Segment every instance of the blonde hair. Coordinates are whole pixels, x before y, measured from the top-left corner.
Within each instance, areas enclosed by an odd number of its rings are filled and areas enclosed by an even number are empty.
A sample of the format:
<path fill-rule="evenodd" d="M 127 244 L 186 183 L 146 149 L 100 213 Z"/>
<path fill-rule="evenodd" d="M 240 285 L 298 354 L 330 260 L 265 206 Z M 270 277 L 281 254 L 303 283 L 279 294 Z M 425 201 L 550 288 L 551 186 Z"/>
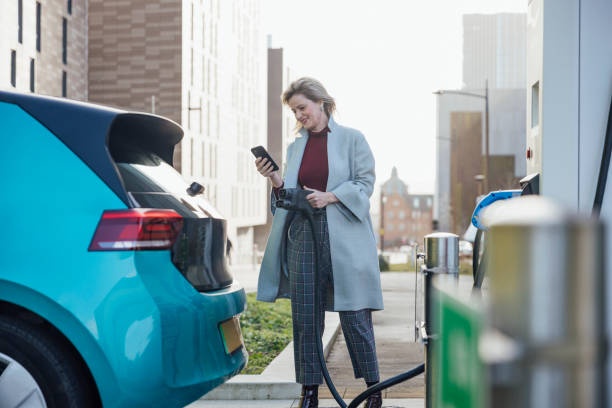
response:
<path fill-rule="evenodd" d="M 289 86 L 283 93 L 281 97 L 282 102 L 286 105 L 288 105 L 290 100 L 294 95 L 299 94 L 316 103 L 323 102 L 323 109 L 328 118 L 336 111 L 336 104 L 334 98 L 330 96 L 320 81 L 313 78 L 303 77 L 292 82 Z M 301 124 L 298 122 L 297 127 L 301 129 Z"/>

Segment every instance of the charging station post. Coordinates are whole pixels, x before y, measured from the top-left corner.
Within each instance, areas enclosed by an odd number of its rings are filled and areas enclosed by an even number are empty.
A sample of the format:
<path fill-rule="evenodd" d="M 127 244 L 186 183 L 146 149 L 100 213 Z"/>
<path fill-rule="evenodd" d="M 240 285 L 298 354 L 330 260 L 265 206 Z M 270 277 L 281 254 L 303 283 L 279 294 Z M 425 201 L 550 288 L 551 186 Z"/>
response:
<path fill-rule="evenodd" d="M 419 332 L 420 341 L 425 344 L 425 406 L 430 407 L 434 406 L 433 400 L 436 394 L 432 368 L 435 366 L 434 359 L 435 359 L 434 346 L 437 337 L 432 324 L 432 313 L 433 301 L 431 292 L 432 288 L 432 281 L 436 275 L 441 278 L 445 277 L 456 281 L 458 279 L 459 267 L 459 236 L 451 233 L 440 232 L 427 235 L 424 239 L 425 249 L 425 262 L 422 266 L 422 272 L 424 284 L 424 322 L 416 324 L 422 328 Z"/>
<path fill-rule="evenodd" d="M 550 407 L 605 407 L 607 345 L 605 309 L 604 250 L 604 225 L 599 219 L 568 215 L 544 197 L 531 196 L 520 198 L 506 204 L 502 216 L 488 230 L 490 255 L 488 269 L 490 276 L 487 327 L 481 340 L 481 353 L 488 370 L 490 406 L 503 408 L 519 406 L 545 408 Z"/>

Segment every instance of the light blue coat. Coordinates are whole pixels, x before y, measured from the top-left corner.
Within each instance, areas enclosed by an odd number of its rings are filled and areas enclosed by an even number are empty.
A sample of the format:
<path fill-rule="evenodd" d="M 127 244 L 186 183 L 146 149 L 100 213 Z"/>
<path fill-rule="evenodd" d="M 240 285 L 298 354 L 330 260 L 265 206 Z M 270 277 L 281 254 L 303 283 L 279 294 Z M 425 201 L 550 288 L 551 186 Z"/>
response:
<path fill-rule="evenodd" d="M 331 117 L 328 124 L 330 131 L 327 142 L 328 165 L 329 171 L 327 190 L 334 193 L 340 202 L 328 205 L 326 208 L 334 282 L 334 310 L 339 311 L 369 309 L 383 309 L 382 293 L 375 237 L 369 213 L 370 205 L 369 198 L 372 194 L 375 180 L 375 165 L 374 158 L 367 142 L 361 132 L 337 124 Z M 259 275 L 257 299 L 262 301 L 273 302 L 278 298 L 288 298 L 289 294 L 287 278 L 281 271 L 280 251 L 284 225 L 287 217 L 287 211 L 281 208 L 276 208 L 274 195 L 272 192 L 271 207 L 274 217 Z M 309 133 L 303 128 L 299 136 L 288 148 L 284 184 L 285 189 L 298 187 L 298 174 Z"/>

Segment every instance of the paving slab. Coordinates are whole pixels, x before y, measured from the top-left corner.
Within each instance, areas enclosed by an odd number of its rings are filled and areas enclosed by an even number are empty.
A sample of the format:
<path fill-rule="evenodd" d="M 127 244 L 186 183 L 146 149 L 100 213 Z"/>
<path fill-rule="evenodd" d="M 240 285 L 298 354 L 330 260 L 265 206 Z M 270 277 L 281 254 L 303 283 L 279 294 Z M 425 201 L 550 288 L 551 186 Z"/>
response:
<path fill-rule="evenodd" d="M 415 274 L 410 272 L 386 272 L 381 274 L 381 279 L 385 309 L 373 313 L 373 321 L 381 381 L 387 379 L 413 368 L 420 364 L 424 361 L 424 346 L 414 340 L 414 327 L 415 305 L 414 298 Z M 366 386 L 363 379 L 355 379 L 344 337 L 340 333 L 327 360 L 327 364 L 330 375 L 340 395 L 344 398 L 353 398 L 365 390 Z M 403 398 L 424 398 L 424 378 L 422 374 L 412 379 L 383 391 L 384 404 L 388 399 Z M 321 387 L 319 393 L 322 398 L 333 398 L 327 387 Z M 418 305 L 418 310 L 422 314 L 422 305 Z"/>
<path fill-rule="evenodd" d="M 256 264 L 233 264 L 235 265 L 230 265 L 230 269 L 234 277 L 234 279 L 240 283 L 247 293 L 251 293 L 256 292 L 257 288 L 257 284 L 259 273 L 260 265 Z"/>
<path fill-rule="evenodd" d="M 186 408 L 298 408 L 299 399 L 288 399 L 286 400 L 247 400 L 225 401 L 203 400 L 197 401 Z M 412 398 L 410 399 L 388 399 L 383 402 L 383 408 L 424 408 L 424 400 L 419 398 Z M 337 408 L 338 406 L 335 400 L 331 399 L 323 399 L 319 401 L 319 408 Z"/>

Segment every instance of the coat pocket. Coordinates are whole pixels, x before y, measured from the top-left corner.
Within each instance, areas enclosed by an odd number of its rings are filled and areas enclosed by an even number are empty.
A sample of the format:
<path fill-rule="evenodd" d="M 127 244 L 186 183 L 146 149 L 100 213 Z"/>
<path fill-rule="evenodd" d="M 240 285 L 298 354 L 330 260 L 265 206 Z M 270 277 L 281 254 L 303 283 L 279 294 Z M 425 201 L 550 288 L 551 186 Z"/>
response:
<path fill-rule="evenodd" d="M 340 202 L 334 204 L 340 213 L 345 217 L 347 221 L 353 223 L 357 222 L 361 222 L 345 205 Z"/>
<path fill-rule="evenodd" d="M 293 218 L 293 220 L 288 230 L 287 239 L 293 244 L 298 244 L 302 243 L 303 239 L 302 234 L 303 236 L 304 228 L 305 224 L 307 221 L 300 217 Z"/>

